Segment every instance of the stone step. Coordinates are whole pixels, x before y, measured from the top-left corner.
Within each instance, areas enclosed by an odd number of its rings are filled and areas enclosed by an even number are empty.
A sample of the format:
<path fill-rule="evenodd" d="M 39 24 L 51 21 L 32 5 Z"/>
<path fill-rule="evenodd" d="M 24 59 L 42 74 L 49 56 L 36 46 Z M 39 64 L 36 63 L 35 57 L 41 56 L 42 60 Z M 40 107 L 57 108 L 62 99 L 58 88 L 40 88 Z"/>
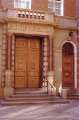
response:
<path fill-rule="evenodd" d="M 33 94 L 34 93 L 28 94 L 25 93 L 25 94 L 20 93 L 22 94 L 15 94 L 11 96 L 14 97 L 28 97 L 33 96 L 31 97 L 35 96 L 33 97 L 37 96 L 36 97 L 42 96 L 46 96 L 48 95 L 44 93 L 44 94 L 39 93 Z M 53 95 L 52 94 L 52 96 L 53 96 Z"/>
<path fill-rule="evenodd" d="M 42 93 L 47 91 L 43 91 L 45 90 L 42 88 L 26 88 L 24 89 L 17 89 L 15 90 L 15 94 L 28 93 L 38 93 L 42 92 Z"/>
<path fill-rule="evenodd" d="M 1 105 L 17 105 L 30 104 L 48 104 L 46 103 L 51 104 L 51 103 L 54 104 L 62 104 L 69 103 L 69 100 L 59 99 L 55 100 L 47 100 L 39 101 L 41 100 L 37 101 L 37 100 L 32 101 L 34 100 L 22 101 L 7 101 L 3 100 L 1 101 Z"/>
<path fill-rule="evenodd" d="M 20 97 L 16 96 L 7 97 L 4 99 L 52 99 L 56 98 L 56 99 L 60 97 L 53 96 L 49 96 L 45 95 L 47 96 L 18 96 Z"/>
<path fill-rule="evenodd" d="M 72 89 L 68 90 L 68 95 L 73 95 L 77 94 L 77 89 Z"/>
<path fill-rule="evenodd" d="M 69 89 L 67 92 L 67 98 L 70 99 L 75 100 L 79 100 L 79 89 Z"/>
<path fill-rule="evenodd" d="M 79 95 L 75 94 L 76 95 L 72 95 L 68 96 L 68 99 L 77 100 L 79 100 Z"/>
<path fill-rule="evenodd" d="M 47 92 L 42 92 L 44 91 L 41 92 L 35 91 L 32 91 L 28 92 L 22 92 L 14 93 L 14 95 L 20 95 L 18 94 L 22 95 L 26 94 L 24 95 L 33 95 L 31 94 L 36 95 L 38 95 L 36 94 L 41 95 L 45 95 L 43 94 L 47 95 Z"/>
<path fill-rule="evenodd" d="M 44 93 L 46 92 L 42 90 L 44 89 L 31 89 L 33 90 L 29 89 L 31 90 L 27 89 L 24 90 L 20 89 L 22 90 L 17 90 L 14 95 L 10 96 L 11 97 L 7 97 L 1 101 L 2 106 L 3 105 L 7 105 L 22 104 L 33 104 L 40 103 L 38 104 L 51 103 L 65 103 L 69 101 L 67 100 L 65 100 L 60 97 L 56 97 L 55 95 L 49 95 L 46 93 Z M 40 92 L 41 90 L 41 94 Z"/>
<path fill-rule="evenodd" d="M 47 90 L 45 90 L 41 88 L 33 88 L 29 89 L 23 89 L 19 90 L 19 89 L 14 92 L 15 93 L 14 96 L 43 96 L 41 95 L 46 96 L 47 94 Z M 51 95 L 51 92 L 50 93 Z M 53 94 L 53 93 L 52 92 L 52 94 Z"/>

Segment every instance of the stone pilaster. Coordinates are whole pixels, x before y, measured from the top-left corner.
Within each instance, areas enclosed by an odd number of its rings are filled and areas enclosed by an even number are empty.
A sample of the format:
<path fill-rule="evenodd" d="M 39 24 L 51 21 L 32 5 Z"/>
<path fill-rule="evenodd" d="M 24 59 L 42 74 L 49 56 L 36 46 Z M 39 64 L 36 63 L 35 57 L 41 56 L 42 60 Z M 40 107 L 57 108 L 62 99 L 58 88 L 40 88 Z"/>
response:
<path fill-rule="evenodd" d="M 79 29 L 78 27 L 77 36 L 77 88 L 79 88 Z"/>
<path fill-rule="evenodd" d="M 12 45 L 11 58 L 11 65 L 12 77 L 12 86 L 14 89 L 14 68 L 15 60 L 14 62 L 15 57 L 14 59 L 15 55 L 15 36 L 16 35 L 12 34 Z"/>
<path fill-rule="evenodd" d="M 46 84 L 46 80 L 48 68 L 48 38 L 46 36 L 43 41 L 43 85 L 45 88 Z"/>
<path fill-rule="evenodd" d="M 49 56 L 49 71 L 53 71 L 53 37 L 51 36 L 49 36 L 49 48 L 48 52 Z"/>
<path fill-rule="evenodd" d="M 7 45 L 6 49 L 6 53 L 7 51 L 6 56 L 6 65 L 5 78 L 5 85 L 4 92 L 4 96 L 7 97 L 13 94 L 12 81 L 12 72 L 11 68 L 12 56 L 12 34 L 8 33 L 7 36 L 6 41 L 7 39 L 7 43 L 6 47 Z"/>
<path fill-rule="evenodd" d="M 8 70 L 11 70 L 11 56 L 12 44 L 12 35 L 13 34 L 9 33 L 7 35 L 7 64 L 6 65 L 8 66 L 6 66 Z"/>
<path fill-rule="evenodd" d="M 6 34 L 5 30 L 3 30 L 2 43 L 2 47 L 1 56 L 2 54 L 1 59 L 2 63 L 1 64 L 2 69 L 1 72 L 2 70 L 1 78 L 2 82 L 1 80 L 1 87 L 4 88 L 5 84 L 5 76 L 6 64 L 6 45 L 7 43 L 6 38 Z M 5 26 L 4 29 L 6 28 Z"/>
<path fill-rule="evenodd" d="M 50 83 L 52 85 L 54 94 L 55 94 L 56 90 L 55 86 L 54 85 L 54 75 L 53 62 L 53 37 L 51 36 L 47 37 L 50 38 L 48 40 L 49 46 L 48 51 L 48 55 L 49 57 L 48 58 L 49 64 L 47 76 L 47 79 Z M 51 90 L 51 85 L 50 87 L 49 85 L 49 90 Z"/>
<path fill-rule="evenodd" d="M 77 46 L 77 88 L 79 88 L 79 45 L 78 47 L 79 43 Z"/>

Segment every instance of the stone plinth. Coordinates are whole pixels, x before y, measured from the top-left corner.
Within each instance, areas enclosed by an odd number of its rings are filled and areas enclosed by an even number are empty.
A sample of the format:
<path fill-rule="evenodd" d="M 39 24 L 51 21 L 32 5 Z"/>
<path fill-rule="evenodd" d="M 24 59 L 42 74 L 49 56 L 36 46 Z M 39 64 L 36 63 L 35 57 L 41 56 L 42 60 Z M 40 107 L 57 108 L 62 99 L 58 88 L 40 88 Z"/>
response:
<path fill-rule="evenodd" d="M 10 70 L 6 70 L 6 77 L 5 82 L 4 95 L 6 97 L 11 96 L 13 93 L 13 89 L 11 85 L 12 79 L 12 72 Z"/>

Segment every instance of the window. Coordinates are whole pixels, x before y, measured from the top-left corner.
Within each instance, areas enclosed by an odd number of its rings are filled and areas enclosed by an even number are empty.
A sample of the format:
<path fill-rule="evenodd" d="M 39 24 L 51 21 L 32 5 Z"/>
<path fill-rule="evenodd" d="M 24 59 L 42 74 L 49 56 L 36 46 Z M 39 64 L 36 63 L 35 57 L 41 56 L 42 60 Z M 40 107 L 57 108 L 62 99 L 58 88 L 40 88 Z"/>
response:
<path fill-rule="evenodd" d="M 49 11 L 53 11 L 54 9 L 54 1 L 52 0 L 48 0 L 48 9 Z"/>
<path fill-rule="evenodd" d="M 17 8 L 18 8 L 31 9 L 31 0 L 14 0 L 14 7 Z"/>
<path fill-rule="evenodd" d="M 51 11 L 55 13 L 56 15 L 63 16 L 64 3 L 64 0 L 48 0 L 48 7 L 49 11 Z"/>
<path fill-rule="evenodd" d="M 60 15 L 63 16 L 63 0 L 55 0 L 55 11 L 56 15 Z"/>

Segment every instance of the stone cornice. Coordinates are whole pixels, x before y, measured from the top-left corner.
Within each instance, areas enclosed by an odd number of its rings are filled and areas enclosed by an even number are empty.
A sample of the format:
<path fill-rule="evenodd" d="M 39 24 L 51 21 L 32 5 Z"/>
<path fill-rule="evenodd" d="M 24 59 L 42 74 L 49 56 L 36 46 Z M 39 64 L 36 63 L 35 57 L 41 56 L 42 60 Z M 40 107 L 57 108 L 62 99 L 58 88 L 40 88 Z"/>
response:
<path fill-rule="evenodd" d="M 76 31 L 77 29 L 77 27 L 73 28 L 75 27 L 66 27 L 55 25 L 54 26 L 55 29 L 63 30 L 67 30 Z"/>
<path fill-rule="evenodd" d="M 32 20 L 23 19 L 17 18 L 18 19 L 14 18 L 9 18 L 2 20 L 7 23 L 10 23 L 8 22 L 13 23 L 17 23 L 30 24 L 42 25 L 46 26 L 44 25 L 48 26 L 46 25 L 50 26 L 53 26 L 55 24 L 48 22 L 44 21 Z"/>
<path fill-rule="evenodd" d="M 68 17 L 56 16 L 55 18 L 54 27 L 60 29 L 67 29 L 65 30 L 69 29 L 72 30 L 76 30 L 77 28 L 77 26 L 76 19 L 72 17 Z"/>

